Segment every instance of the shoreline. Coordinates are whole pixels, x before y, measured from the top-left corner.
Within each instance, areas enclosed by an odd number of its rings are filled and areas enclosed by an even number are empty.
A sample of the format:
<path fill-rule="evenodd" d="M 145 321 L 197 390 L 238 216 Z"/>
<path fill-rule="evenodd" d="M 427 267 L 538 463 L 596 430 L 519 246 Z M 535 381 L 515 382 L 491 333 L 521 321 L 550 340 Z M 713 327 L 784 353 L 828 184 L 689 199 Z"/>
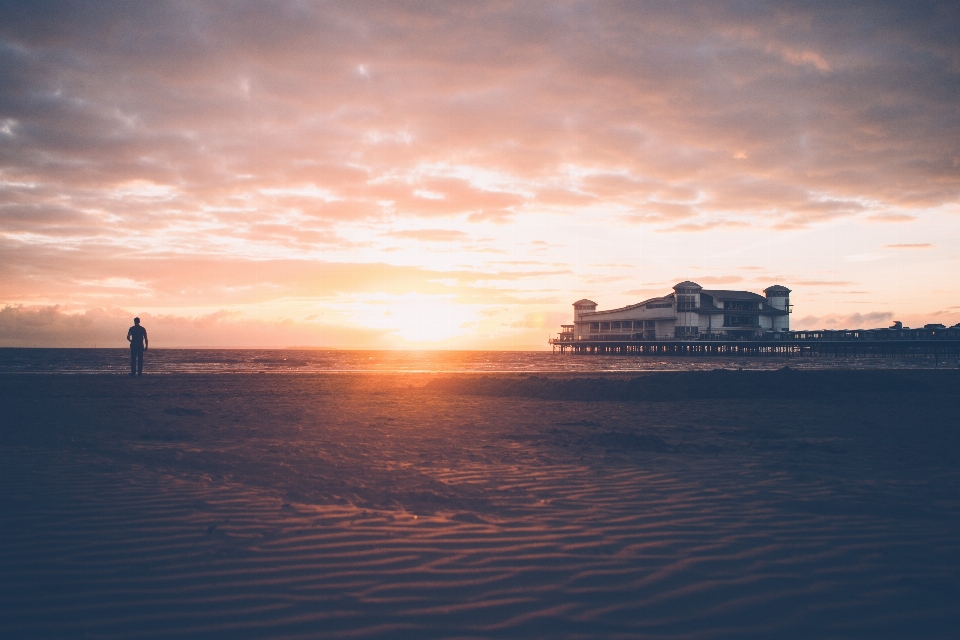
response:
<path fill-rule="evenodd" d="M 507 375 L 518 374 L 548 376 L 593 375 L 645 375 L 659 371 L 759 370 L 770 371 L 786 368 L 801 370 L 952 370 L 952 364 L 932 358 L 815 358 L 772 356 L 757 357 L 623 356 L 565 356 L 548 352 L 407 352 L 385 351 L 205 350 L 175 350 L 153 349 L 147 352 L 144 365 L 144 375 L 290 373 L 298 375 L 330 374 L 335 375 L 367 374 L 462 375 Z M 0 359 L 0 375 L 15 373 L 126 374 L 129 370 L 128 349 L 88 349 L 4 350 Z"/>

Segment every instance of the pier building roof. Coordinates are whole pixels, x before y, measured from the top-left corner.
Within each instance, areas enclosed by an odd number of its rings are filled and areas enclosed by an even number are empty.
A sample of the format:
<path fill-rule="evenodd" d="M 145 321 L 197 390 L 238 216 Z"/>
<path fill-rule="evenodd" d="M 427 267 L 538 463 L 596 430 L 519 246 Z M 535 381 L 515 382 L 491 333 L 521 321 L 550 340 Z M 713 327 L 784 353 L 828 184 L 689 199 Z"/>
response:
<path fill-rule="evenodd" d="M 761 302 L 767 299 L 763 296 L 752 292 L 731 290 L 702 290 L 701 294 L 705 294 L 719 300 L 728 300 L 732 301 L 739 300 L 745 300 Z"/>

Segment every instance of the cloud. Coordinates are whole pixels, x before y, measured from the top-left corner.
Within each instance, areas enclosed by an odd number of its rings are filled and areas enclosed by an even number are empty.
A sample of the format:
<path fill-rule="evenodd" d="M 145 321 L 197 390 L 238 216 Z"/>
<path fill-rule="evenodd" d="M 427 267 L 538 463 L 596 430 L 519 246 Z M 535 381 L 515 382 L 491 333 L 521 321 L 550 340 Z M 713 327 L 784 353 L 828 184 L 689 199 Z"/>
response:
<path fill-rule="evenodd" d="M 809 330 L 822 329 L 862 329 L 885 327 L 890 325 L 894 316 L 894 312 L 885 312 L 877 311 L 864 314 L 856 313 L 847 315 L 831 314 L 820 316 L 806 316 L 792 323 L 792 328 Z"/>
<path fill-rule="evenodd" d="M 867 219 L 873 221 L 887 223 L 892 223 L 911 222 L 917 219 L 918 216 L 901 213 L 879 213 L 867 216 Z"/>
<path fill-rule="evenodd" d="M 706 285 L 715 284 L 730 284 L 742 282 L 743 280 L 742 276 L 730 275 L 725 275 L 721 276 L 698 276 L 694 279 L 699 285 L 708 284 Z M 678 279 L 677 282 L 683 281 L 683 279 Z"/>
<path fill-rule="evenodd" d="M 741 228 L 748 227 L 751 225 L 744 221 L 718 220 L 713 220 L 709 221 L 696 223 L 683 223 L 663 228 L 662 230 L 668 232 L 700 232 L 707 231 L 719 228 Z"/>
<path fill-rule="evenodd" d="M 4 121 L 10 123 L 3 159 L 7 172 L 100 199 L 122 181 L 145 180 L 171 188 L 172 199 L 188 206 L 210 206 L 240 196 L 253 198 L 262 212 L 292 203 L 269 189 L 304 180 L 330 190 L 339 216 L 364 217 L 387 205 L 404 217 L 468 214 L 475 219 L 505 219 L 536 203 L 571 207 L 594 202 L 629 202 L 640 221 L 685 218 L 697 211 L 777 210 L 791 226 L 867 209 L 862 196 L 887 204 L 955 202 L 957 185 L 951 131 L 957 88 L 950 80 L 957 47 L 942 35 L 953 15 L 892 8 L 869 12 L 875 31 L 857 30 L 866 7 L 820 7 L 816 12 L 776 2 L 750 12 L 728 5 L 682 10 L 668 5 L 632 6 L 584 2 L 561 8 L 452 3 L 448 6 L 308 5 L 280 2 L 238 7 L 157 2 L 150 7 L 111 5 L 111 11 L 78 5 L 47 12 L 39 5 L 7 5 L 3 11 Z M 504 177 L 500 185 L 468 179 L 461 168 L 490 168 Z M 560 184 L 570 162 L 588 169 L 572 186 Z M 698 193 L 695 203 L 679 193 Z"/>
<path fill-rule="evenodd" d="M 646 299 L 653 297 L 660 297 L 668 294 L 672 292 L 669 286 L 662 288 L 643 288 L 630 290 L 624 292 L 624 295 L 635 296 L 639 298 Z"/>
<path fill-rule="evenodd" d="M 486 261 L 533 251 L 556 263 L 560 225 L 581 224 L 584 234 L 567 234 L 569 249 L 594 232 L 617 240 L 625 228 L 722 236 L 761 232 L 773 235 L 845 221 L 915 223 L 960 204 L 960 123 L 957 119 L 960 14 L 933 3 L 801 4 L 790 2 L 675 4 L 602 2 L 305 3 L 283 0 L 236 4 L 159 1 L 148 3 L 3 3 L 0 9 L 0 301 L 110 308 L 147 300 L 172 311 L 203 301 L 212 308 L 374 290 L 498 297 L 516 295 L 512 283 L 566 272 L 508 272 Z M 466 268 L 453 269 L 438 254 L 482 234 Z M 590 248 L 582 263 L 609 262 L 603 251 Z M 136 284 L 124 291 L 106 285 L 119 276 Z"/>
<path fill-rule="evenodd" d="M 290 320 L 267 321 L 238 318 L 235 313 L 221 310 L 216 312 L 193 317 L 164 314 L 139 313 L 143 325 L 148 331 L 151 348 L 259 346 L 263 347 L 324 346 L 384 347 L 396 341 L 391 331 Z M 127 347 L 125 336 L 134 314 L 120 309 L 94 309 L 79 313 L 68 313 L 58 306 L 28 308 L 8 306 L 0 310 L 0 347 Z"/>
<path fill-rule="evenodd" d="M 537 329 L 552 332 L 559 330 L 559 325 L 570 321 L 573 313 L 546 313 L 535 312 L 528 313 L 519 319 L 505 324 L 510 327 L 514 328 Z"/>
<path fill-rule="evenodd" d="M 884 245 L 883 248 L 888 249 L 929 249 L 934 248 L 935 245 L 928 243 L 898 243 L 896 244 L 892 244 Z"/>
<path fill-rule="evenodd" d="M 96 309 L 80 314 L 66 314 L 57 306 L 30 309 L 7 306 L 0 311 L 0 346 L 9 347 L 37 347 L 124 346 L 124 336 L 128 326 L 118 313 Z M 128 320 L 132 320 L 133 315 L 125 314 Z"/>
<path fill-rule="evenodd" d="M 408 230 L 401 230 L 389 232 L 390 236 L 403 239 L 410 239 L 433 242 L 449 242 L 469 239 L 469 235 L 462 231 L 443 229 L 412 229 Z"/>
<path fill-rule="evenodd" d="M 799 280 L 791 281 L 791 284 L 797 286 L 822 287 L 847 286 L 852 286 L 860 283 L 852 281 L 840 280 L 814 280 L 811 279 L 807 280 Z"/>

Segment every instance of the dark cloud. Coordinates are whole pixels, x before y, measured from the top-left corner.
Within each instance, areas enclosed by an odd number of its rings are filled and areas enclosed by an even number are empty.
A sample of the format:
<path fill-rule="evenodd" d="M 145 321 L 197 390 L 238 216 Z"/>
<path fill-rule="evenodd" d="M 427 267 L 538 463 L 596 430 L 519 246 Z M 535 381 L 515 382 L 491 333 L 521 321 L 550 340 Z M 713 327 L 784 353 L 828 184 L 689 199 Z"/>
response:
<path fill-rule="evenodd" d="M 593 200 L 630 202 L 643 222 L 725 210 L 778 211 L 789 226 L 862 211 L 862 196 L 896 206 L 956 200 L 958 144 L 955 104 L 960 96 L 957 41 L 958 13 L 947 3 L 833 5 L 716 3 L 691 8 L 661 3 L 572 3 L 564 5 L 317 3 L 5 3 L 0 9 L 4 82 L 0 108 L 11 129 L 1 158 L 6 172 L 72 188 L 102 190 L 134 178 L 176 185 L 193 206 L 249 193 L 251 186 L 301 182 L 326 185 L 357 204 L 354 215 L 371 215 L 370 203 L 390 199 L 401 216 L 467 213 L 479 218 L 511 216 L 524 202 L 576 206 Z M 526 183 L 528 194 L 474 185 L 436 170 L 418 180 L 444 198 L 427 199 L 373 180 L 394 174 L 403 177 L 417 165 L 465 161 L 503 171 Z M 590 167 L 580 190 L 557 189 L 548 179 L 570 162 Z M 235 181 L 242 174 L 254 175 L 254 185 Z M 265 197 L 261 210 L 282 204 Z"/>

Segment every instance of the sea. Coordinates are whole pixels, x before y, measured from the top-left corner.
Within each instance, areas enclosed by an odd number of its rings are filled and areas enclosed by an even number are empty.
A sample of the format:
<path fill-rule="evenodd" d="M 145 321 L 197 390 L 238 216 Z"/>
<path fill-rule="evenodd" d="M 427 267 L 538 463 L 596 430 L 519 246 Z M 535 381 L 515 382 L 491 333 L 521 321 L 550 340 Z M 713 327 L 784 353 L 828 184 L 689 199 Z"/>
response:
<path fill-rule="evenodd" d="M 702 357 L 627 356 L 555 353 L 546 351 L 356 350 L 298 349 L 149 349 L 145 354 L 144 374 L 149 375 L 166 374 L 337 373 L 512 373 L 527 374 L 570 373 L 574 374 L 712 370 L 717 369 L 767 370 L 788 367 L 798 369 L 877 369 L 956 368 L 958 364 L 932 358 L 852 357 Z M 0 348 L 0 373 L 125 374 L 129 372 L 129 350 L 125 348 Z"/>

